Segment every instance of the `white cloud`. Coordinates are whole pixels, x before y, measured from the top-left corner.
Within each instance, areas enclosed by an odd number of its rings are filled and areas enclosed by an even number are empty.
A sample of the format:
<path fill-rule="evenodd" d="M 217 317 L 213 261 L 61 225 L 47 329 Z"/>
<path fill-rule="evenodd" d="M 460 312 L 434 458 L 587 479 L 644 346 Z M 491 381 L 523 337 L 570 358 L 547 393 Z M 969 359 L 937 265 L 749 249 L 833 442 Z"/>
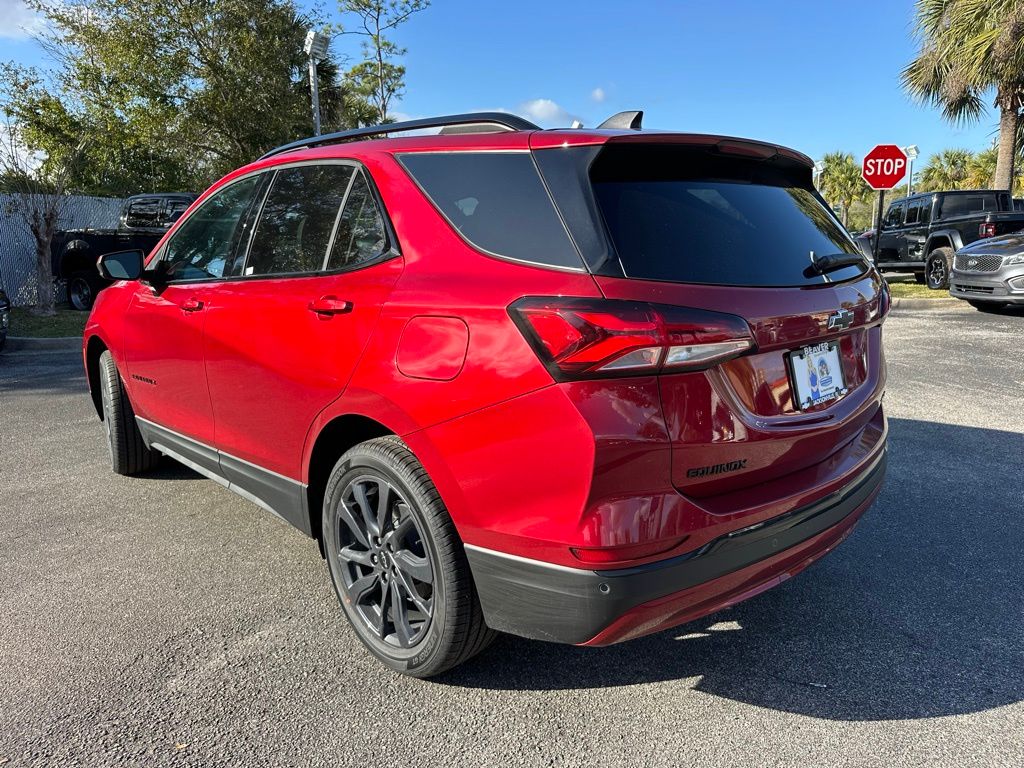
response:
<path fill-rule="evenodd" d="M 28 38 L 42 30 L 44 26 L 44 19 L 26 6 L 22 0 L 0 0 L 0 38 L 17 39 L 23 39 Z"/>
<path fill-rule="evenodd" d="M 573 121 L 579 118 L 568 111 L 552 100 L 540 98 L 527 101 L 520 105 L 520 113 L 540 124 L 552 127 L 569 127 Z"/>
<path fill-rule="evenodd" d="M 601 103 L 605 101 L 606 95 L 604 89 L 600 87 L 595 87 L 591 93 L 591 99 L 597 103 Z"/>

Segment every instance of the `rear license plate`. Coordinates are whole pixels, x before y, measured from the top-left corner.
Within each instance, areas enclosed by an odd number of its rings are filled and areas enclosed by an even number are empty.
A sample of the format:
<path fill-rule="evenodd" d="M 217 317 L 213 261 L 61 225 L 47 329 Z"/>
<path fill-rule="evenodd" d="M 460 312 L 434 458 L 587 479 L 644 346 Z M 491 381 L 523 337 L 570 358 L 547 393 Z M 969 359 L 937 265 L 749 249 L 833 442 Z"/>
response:
<path fill-rule="evenodd" d="M 804 410 L 843 397 L 847 392 L 843 376 L 839 347 L 837 341 L 830 341 L 792 351 L 789 355 L 790 374 L 794 390 L 794 401 L 799 409 Z"/>

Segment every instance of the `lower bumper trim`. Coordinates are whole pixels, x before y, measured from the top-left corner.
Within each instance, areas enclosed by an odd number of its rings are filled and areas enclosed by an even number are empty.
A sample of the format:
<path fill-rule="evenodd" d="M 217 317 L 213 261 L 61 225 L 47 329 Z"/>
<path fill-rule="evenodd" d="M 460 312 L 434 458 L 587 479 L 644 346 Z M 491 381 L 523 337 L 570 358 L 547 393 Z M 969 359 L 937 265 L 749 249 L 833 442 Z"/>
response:
<path fill-rule="evenodd" d="M 884 450 L 871 465 L 846 486 L 813 504 L 724 535 L 691 552 L 679 556 L 633 568 L 599 571 L 569 568 L 466 545 L 466 551 L 487 624 L 493 629 L 537 640 L 574 644 L 586 643 L 628 611 L 640 605 L 713 580 L 778 555 L 838 525 L 870 499 L 884 480 L 886 457 Z"/>

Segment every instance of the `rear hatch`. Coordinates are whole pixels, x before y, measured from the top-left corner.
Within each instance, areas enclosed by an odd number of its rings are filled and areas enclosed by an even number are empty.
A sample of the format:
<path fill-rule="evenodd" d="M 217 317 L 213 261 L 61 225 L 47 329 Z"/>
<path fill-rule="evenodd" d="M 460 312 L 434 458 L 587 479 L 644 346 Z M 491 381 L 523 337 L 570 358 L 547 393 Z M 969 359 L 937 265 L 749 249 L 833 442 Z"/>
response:
<path fill-rule="evenodd" d="M 880 325 L 889 306 L 885 285 L 863 260 L 841 257 L 860 251 L 812 187 L 810 165 L 796 154 L 767 145 L 732 140 L 688 142 L 660 136 L 655 144 L 629 139 L 590 149 L 588 174 L 593 203 L 610 243 L 610 257 L 590 266 L 605 298 L 703 310 L 743 319 L 753 344 L 738 355 L 703 370 L 674 373 L 666 366 L 659 378 L 664 415 L 672 442 L 672 481 L 677 488 L 715 511 L 714 496 L 774 481 L 813 466 L 825 467 L 857 438 L 872 419 L 880 419 L 879 407 L 884 380 Z M 571 210 L 565 214 L 570 230 L 574 229 Z M 538 160 L 541 170 L 552 163 Z M 727 504 L 721 512 L 737 511 Z"/>

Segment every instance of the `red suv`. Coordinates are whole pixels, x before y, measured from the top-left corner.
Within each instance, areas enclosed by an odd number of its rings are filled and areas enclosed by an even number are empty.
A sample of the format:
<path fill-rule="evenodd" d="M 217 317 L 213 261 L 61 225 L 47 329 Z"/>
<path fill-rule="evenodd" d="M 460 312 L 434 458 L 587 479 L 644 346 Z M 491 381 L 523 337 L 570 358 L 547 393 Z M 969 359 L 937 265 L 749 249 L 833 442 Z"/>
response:
<path fill-rule="evenodd" d="M 93 400 L 106 428 L 114 472 L 142 473 L 165 453 L 274 513 L 317 540 L 345 613 L 365 647 L 391 668 L 416 676 L 436 675 L 481 651 L 498 631 L 561 643 L 604 646 L 690 621 L 776 586 L 840 543 L 878 494 L 885 468 L 883 321 L 889 308 L 888 290 L 813 188 L 809 158 L 776 145 L 725 137 L 637 130 L 638 114 L 618 116 L 599 129 L 544 130 L 511 115 L 485 113 L 359 129 L 289 144 L 219 181 L 191 206 L 144 262 L 140 251 L 104 255 L 99 271 L 117 284 L 99 295 L 84 335 L 84 359 Z M 442 127 L 438 135 L 398 135 L 426 127 Z"/>

